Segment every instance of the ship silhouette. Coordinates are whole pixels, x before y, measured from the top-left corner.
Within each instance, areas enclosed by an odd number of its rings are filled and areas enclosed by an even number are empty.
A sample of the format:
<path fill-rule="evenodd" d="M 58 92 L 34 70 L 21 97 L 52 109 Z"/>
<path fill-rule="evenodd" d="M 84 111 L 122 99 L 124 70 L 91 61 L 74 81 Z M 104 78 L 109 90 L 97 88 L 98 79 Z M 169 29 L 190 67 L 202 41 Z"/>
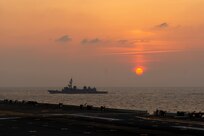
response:
<path fill-rule="evenodd" d="M 59 90 L 49 90 L 47 91 L 51 94 L 105 94 L 109 92 L 106 91 L 97 91 L 97 90 L 94 86 L 93 88 L 84 86 L 82 89 L 77 88 L 77 86 L 73 86 L 73 79 L 71 78 L 69 82 L 68 86 L 64 87 L 61 91 Z"/>

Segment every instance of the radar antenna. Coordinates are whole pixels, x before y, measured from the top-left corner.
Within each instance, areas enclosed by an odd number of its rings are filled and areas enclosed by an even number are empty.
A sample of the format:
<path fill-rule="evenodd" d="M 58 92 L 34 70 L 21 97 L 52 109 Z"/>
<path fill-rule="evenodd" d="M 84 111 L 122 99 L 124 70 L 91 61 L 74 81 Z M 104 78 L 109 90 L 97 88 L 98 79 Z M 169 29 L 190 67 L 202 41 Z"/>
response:
<path fill-rule="evenodd" d="M 72 86 L 73 82 L 72 78 L 71 78 L 68 85 L 69 88 L 72 88 L 73 84 Z"/>

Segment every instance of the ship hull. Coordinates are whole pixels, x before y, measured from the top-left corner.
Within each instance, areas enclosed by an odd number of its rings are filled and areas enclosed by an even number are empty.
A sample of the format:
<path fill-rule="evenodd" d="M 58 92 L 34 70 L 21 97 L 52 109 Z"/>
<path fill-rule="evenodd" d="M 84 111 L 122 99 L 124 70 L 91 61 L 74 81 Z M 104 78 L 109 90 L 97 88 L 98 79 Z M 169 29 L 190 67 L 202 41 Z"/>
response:
<path fill-rule="evenodd" d="M 109 92 L 105 91 L 94 91 L 96 92 L 88 91 L 72 91 L 68 92 L 70 91 L 65 91 L 53 90 L 49 90 L 47 91 L 51 94 L 106 94 Z"/>

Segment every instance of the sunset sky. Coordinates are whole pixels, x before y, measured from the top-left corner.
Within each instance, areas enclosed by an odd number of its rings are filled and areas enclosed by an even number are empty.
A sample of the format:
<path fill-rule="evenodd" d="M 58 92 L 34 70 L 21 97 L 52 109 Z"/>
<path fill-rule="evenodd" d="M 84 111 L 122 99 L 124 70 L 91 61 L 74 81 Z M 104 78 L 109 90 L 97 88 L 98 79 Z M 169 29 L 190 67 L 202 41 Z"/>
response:
<path fill-rule="evenodd" d="M 87 85 L 99 87 L 114 86 L 125 86 L 136 87 L 142 86 L 146 87 L 159 86 L 176 86 L 203 86 L 204 80 L 204 4 L 204 0 L 0 0 L 0 86 L 27 86 L 31 87 L 40 86 L 62 86 L 66 85 L 68 80 L 72 77 L 77 85 Z"/>

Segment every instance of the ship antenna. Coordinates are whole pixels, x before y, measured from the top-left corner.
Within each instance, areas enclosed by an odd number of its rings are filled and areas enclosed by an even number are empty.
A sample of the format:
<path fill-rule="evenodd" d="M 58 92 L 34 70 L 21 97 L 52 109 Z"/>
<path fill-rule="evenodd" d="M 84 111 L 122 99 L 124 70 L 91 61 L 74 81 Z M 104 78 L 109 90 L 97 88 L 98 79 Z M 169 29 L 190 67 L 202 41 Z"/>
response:
<path fill-rule="evenodd" d="M 69 83 L 68 87 L 71 88 L 72 88 L 72 86 L 73 82 L 72 77 L 69 82 Z"/>

